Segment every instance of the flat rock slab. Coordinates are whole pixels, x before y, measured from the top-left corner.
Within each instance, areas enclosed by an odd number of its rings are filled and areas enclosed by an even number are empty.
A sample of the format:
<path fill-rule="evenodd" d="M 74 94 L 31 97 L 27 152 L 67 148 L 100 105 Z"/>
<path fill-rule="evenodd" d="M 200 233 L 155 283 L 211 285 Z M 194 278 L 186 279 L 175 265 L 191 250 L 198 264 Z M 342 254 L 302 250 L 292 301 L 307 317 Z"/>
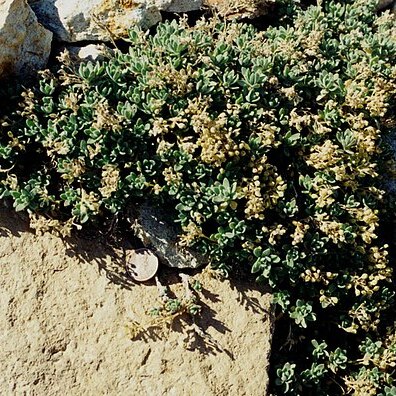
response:
<path fill-rule="evenodd" d="M 199 294 L 203 312 L 197 317 L 197 324 L 208 337 L 196 340 L 194 348 L 188 342 L 189 334 L 183 321 L 175 323 L 174 328 L 163 337 L 149 337 L 132 340 L 128 328 L 129 323 L 144 321 L 146 310 L 159 304 L 158 291 L 154 282 L 144 285 L 133 283 L 125 275 L 125 264 L 119 251 L 115 252 L 91 240 L 73 240 L 70 246 L 57 237 L 47 234 L 36 236 L 27 230 L 26 223 L 4 209 L 0 209 L 0 371 L 0 395 L 7 395 L 102 395 L 149 395 L 262 396 L 266 394 L 268 378 L 267 373 L 271 337 L 270 296 L 242 282 L 232 284 L 212 277 L 205 271 L 192 277 L 202 282 L 202 290 Z M 183 289 L 179 277 L 174 272 L 159 273 L 161 284 L 169 286 L 174 295 L 181 296 Z"/>

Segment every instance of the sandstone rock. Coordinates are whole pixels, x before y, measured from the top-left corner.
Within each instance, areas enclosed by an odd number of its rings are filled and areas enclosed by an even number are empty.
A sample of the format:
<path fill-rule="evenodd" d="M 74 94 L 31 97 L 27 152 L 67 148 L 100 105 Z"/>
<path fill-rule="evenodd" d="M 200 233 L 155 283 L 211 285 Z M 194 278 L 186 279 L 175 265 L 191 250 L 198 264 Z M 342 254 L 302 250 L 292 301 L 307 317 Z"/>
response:
<path fill-rule="evenodd" d="M 204 257 L 190 249 L 184 248 L 177 246 L 177 230 L 167 220 L 166 213 L 149 205 L 145 204 L 135 211 L 130 219 L 133 230 L 138 238 L 140 238 L 145 246 L 151 248 L 163 263 L 170 267 L 179 268 L 197 268 L 208 262 Z"/>
<path fill-rule="evenodd" d="M 13 75 L 20 76 L 24 76 L 32 73 L 37 70 L 45 67 L 47 63 L 51 49 L 52 34 L 39 24 L 35 15 L 25 0 L 0 0 L 0 79 Z"/>
<path fill-rule="evenodd" d="M 193 275 L 203 286 L 197 302 L 202 304 L 201 314 L 196 315 L 195 324 L 201 332 L 197 334 L 192 326 L 183 319 L 176 320 L 177 330 L 166 331 L 163 335 L 132 338 L 132 322 L 144 324 L 149 318 L 145 312 L 159 304 L 159 292 L 154 282 L 145 285 L 125 282 L 129 279 L 121 276 L 124 265 L 117 254 L 96 240 L 72 240 L 72 245 L 66 245 L 62 239 L 48 234 L 36 236 L 29 232 L 25 223 L 0 207 L 0 395 L 116 395 L 150 395 L 261 396 L 267 394 L 269 357 L 272 333 L 271 296 L 260 291 L 256 285 L 250 285 L 239 280 L 233 283 L 218 280 L 205 273 Z M 179 277 L 169 271 L 161 271 L 160 280 L 178 299 L 184 295 Z"/>
<path fill-rule="evenodd" d="M 56 38 L 61 41 L 70 42 L 89 40 L 109 41 L 113 38 L 127 37 L 130 26 L 137 25 L 146 29 L 161 21 L 161 11 L 184 12 L 197 9 L 201 4 L 201 0 L 84 0 L 30 0 L 31 5 L 41 23 L 54 33 Z"/>
<path fill-rule="evenodd" d="M 268 13 L 271 6 L 275 4 L 275 0 L 204 0 L 204 5 L 218 12 L 222 16 L 231 19 L 254 18 Z"/>

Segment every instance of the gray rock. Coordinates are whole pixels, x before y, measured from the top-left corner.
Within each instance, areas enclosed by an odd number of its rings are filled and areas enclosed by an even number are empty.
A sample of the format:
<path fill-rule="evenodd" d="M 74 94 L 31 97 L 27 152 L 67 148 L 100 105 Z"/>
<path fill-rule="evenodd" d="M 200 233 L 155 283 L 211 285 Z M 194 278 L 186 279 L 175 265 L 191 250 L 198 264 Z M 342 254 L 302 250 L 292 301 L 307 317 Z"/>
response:
<path fill-rule="evenodd" d="M 394 3 L 394 0 L 379 0 L 378 2 L 377 9 L 380 10 L 381 10 L 387 7 L 393 3 Z"/>
<path fill-rule="evenodd" d="M 178 268 L 197 268 L 208 262 L 205 257 L 190 249 L 177 246 L 177 238 L 178 234 L 175 226 L 172 226 L 166 219 L 167 217 L 164 211 L 152 207 L 145 203 L 131 215 L 130 220 L 133 230 L 138 238 L 140 238 L 145 246 L 153 250 L 160 260 L 169 267 Z"/>
<path fill-rule="evenodd" d="M 387 143 L 389 144 L 391 151 L 392 152 L 394 161 L 396 161 L 396 133 L 393 133 L 392 135 L 387 138 Z M 386 184 L 386 189 L 391 193 L 396 195 L 396 177 L 392 179 L 388 180 Z"/>
<path fill-rule="evenodd" d="M 93 41 L 110 41 L 115 38 L 127 37 L 129 27 L 136 25 L 146 29 L 161 21 L 161 11 L 184 12 L 197 9 L 201 5 L 201 0 L 84 0 L 30 0 L 31 5 L 41 23 L 54 33 L 57 39 L 64 42 Z"/>
<path fill-rule="evenodd" d="M 0 80 L 9 76 L 25 76 L 33 73 L 37 70 L 45 67 L 48 61 L 51 49 L 52 33 L 39 24 L 35 15 L 25 0 L 0 0 Z"/>
<path fill-rule="evenodd" d="M 168 7 L 163 9 L 163 11 L 165 11 L 175 13 L 182 13 L 186 12 L 199 10 L 202 6 L 202 0 L 173 0 Z"/>

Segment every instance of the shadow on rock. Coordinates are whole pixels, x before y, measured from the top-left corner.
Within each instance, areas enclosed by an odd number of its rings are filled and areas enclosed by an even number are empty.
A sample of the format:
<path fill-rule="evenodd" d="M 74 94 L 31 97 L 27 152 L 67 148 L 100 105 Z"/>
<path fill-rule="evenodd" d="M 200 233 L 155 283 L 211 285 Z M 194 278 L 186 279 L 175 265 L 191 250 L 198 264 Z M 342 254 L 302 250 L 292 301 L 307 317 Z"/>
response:
<path fill-rule="evenodd" d="M 2 237 L 13 236 L 20 237 L 22 232 L 31 232 L 28 224 L 28 218 L 26 214 L 22 213 L 17 213 L 10 207 L 3 202 L 0 205 L 0 236 Z"/>

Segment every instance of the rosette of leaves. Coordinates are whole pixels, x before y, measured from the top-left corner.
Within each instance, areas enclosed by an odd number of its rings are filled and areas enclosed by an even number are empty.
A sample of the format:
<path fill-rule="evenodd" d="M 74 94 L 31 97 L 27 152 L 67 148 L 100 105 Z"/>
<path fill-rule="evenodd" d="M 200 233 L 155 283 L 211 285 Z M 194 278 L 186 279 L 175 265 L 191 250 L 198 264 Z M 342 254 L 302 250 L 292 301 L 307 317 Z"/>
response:
<path fill-rule="evenodd" d="M 281 392 L 308 394 L 306 389 L 315 389 L 314 394 L 336 394 L 343 377 L 347 388 L 368 369 L 358 362 L 359 343 L 384 329 L 394 302 L 393 274 L 381 225 L 389 216 L 390 195 L 385 194 L 382 183 L 391 158 L 382 141 L 394 124 L 396 81 L 395 21 L 388 12 L 378 16 L 374 12 L 376 1 L 342 1 L 330 1 L 302 10 L 297 3 L 289 2 L 288 25 L 269 28 L 259 32 L 250 25 L 201 20 L 192 28 L 182 21 L 160 24 L 152 37 L 136 29 L 130 31 L 128 52 L 117 51 L 110 59 L 75 66 L 66 60 L 58 74 L 43 73 L 39 86 L 26 92 L 20 110 L 4 119 L 0 141 L 1 197 L 12 197 L 16 210 L 39 211 L 74 224 L 82 224 L 123 212 L 129 204 L 138 204 L 143 199 L 172 208 L 168 216 L 180 226 L 180 244 L 190 246 L 207 255 L 212 265 L 225 271 L 248 268 L 261 281 L 272 287 L 280 318 L 291 328 L 287 341 L 291 346 L 290 353 L 279 356 L 276 372 Z M 329 348 L 322 359 L 304 357 L 312 347 L 308 334 L 318 335 Z M 389 366 L 379 369 L 375 390 L 393 389 Z"/>

